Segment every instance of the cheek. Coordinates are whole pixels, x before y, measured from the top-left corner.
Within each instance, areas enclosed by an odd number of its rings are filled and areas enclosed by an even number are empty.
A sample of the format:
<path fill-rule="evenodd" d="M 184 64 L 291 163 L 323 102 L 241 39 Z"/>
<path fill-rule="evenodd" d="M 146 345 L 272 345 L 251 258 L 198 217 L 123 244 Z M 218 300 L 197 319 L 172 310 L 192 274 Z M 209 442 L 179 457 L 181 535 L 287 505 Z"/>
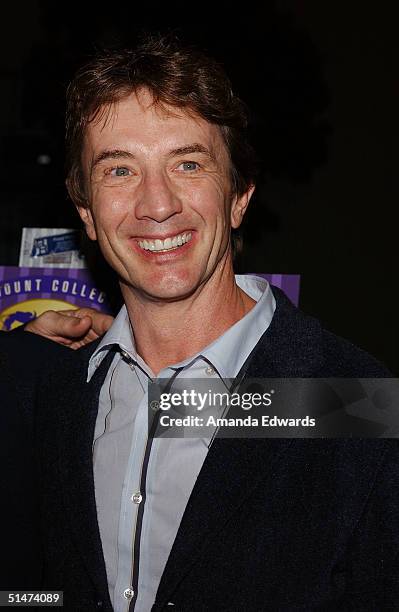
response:
<path fill-rule="evenodd" d="M 218 226 L 226 217 L 226 195 L 218 181 L 213 181 L 203 185 L 199 189 L 197 185 L 193 185 L 190 190 L 186 190 L 185 196 L 185 200 L 192 210 L 196 212 L 208 226 L 213 225 Z"/>
<path fill-rule="evenodd" d="M 128 215 L 130 207 L 127 199 L 123 193 L 115 193 L 110 194 L 103 191 L 97 193 L 93 200 L 93 204 L 92 208 L 96 226 L 105 229 L 115 229 L 120 226 Z"/>

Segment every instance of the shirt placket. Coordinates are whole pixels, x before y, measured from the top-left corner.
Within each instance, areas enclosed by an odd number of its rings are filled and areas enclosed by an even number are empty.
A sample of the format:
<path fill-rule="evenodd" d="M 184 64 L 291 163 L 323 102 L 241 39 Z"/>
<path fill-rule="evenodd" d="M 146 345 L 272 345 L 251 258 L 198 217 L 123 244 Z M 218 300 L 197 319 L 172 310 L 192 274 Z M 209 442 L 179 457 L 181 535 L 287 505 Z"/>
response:
<path fill-rule="evenodd" d="M 148 525 L 144 531 L 143 526 L 147 518 L 146 503 L 146 480 L 155 477 L 151 472 L 150 456 L 157 449 L 148 437 L 148 376 L 140 369 L 136 367 L 136 372 L 139 377 L 145 392 L 139 406 L 136 424 L 134 431 L 126 476 L 123 488 L 121 510 L 121 521 L 118 537 L 118 570 L 115 590 L 114 605 L 116 612 L 132 612 L 136 610 L 141 610 L 142 601 L 140 595 L 140 566 L 141 546 L 146 547 L 146 543 L 143 539 L 143 532 L 149 532 Z M 168 368 L 159 373 L 158 378 L 165 378 L 169 384 L 173 384 L 173 380 L 179 376 L 183 378 L 206 379 L 218 378 L 218 374 L 208 360 L 199 357 L 188 366 L 177 368 Z M 144 550 L 144 555 L 148 554 L 148 550 Z M 141 461 L 136 461 L 139 455 Z"/>
<path fill-rule="evenodd" d="M 140 402 L 137 413 L 125 479 L 123 484 L 120 521 L 118 532 L 118 561 L 117 576 L 114 594 L 114 606 L 115 612 L 127 612 L 131 603 L 135 601 L 137 594 L 133 582 L 134 569 L 132 552 L 134 549 L 137 530 L 137 523 L 139 508 L 142 501 L 142 496 L 140 490 L 140 483 L 148 433 L 147 407 L 148 403 L 148 391 L 146 390 Z M 143 372 L 135 370 L 145 390 L 147 389 L 147 377 Z"/>

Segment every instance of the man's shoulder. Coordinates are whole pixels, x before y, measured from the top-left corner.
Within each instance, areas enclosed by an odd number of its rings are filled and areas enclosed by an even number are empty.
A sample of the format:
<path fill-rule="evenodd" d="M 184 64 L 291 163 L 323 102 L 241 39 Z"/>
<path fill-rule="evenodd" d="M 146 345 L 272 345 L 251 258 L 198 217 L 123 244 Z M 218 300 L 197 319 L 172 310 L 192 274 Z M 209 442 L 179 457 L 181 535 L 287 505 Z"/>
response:
<path fill-rule="evenodd" d="M 334 372 L 333 376 L 348 376 L 370 378 L 389 377 L 393 377 L 393 375 L 386 366 L 369 353 L 348 340 L 324 329 L 322 330 L 323 344 L 323 352 L 325 357 L 324 370 Z"/>
<path fill-rule="evenodd" d="M 96 350 L 102 338 L 100 338 L 76 350 L 74 350 L 69 348 L 63 351 L 62 360 L 52 361 L 47 368 L 46 377 L 49 376 L 54 381 L 60 382 L 65 381 L 72 381 L 76 384 L 79 383 L 83 384 L 86 380 L 87 376 L 87 370 L 89 363 L 91 357 Z"/>
<path fill-rule="evenodd" d="M 51 340 L 45 338 L 40 335 L 30 332 L 25 331 L 23 327 L 21 326 L 9 332 L 0 332 L 0 351 L 10 353 L 16 353 L 21 354 L 21 351 L 30 352 L 42 351 L 46 354 L 61 352 L 66 348 Z"/>
<path fill-rule="evenodd" d="M 279 289 L 273 287 L 273 291 L 276 301 L 276 309 L 271 326 L 264 338 L 264 347 L 271 345 L 274 357 L 282 376 L 349 377 L 388 377 L 393 376 L 386 367 L 366 351 L 358 347 L 351 342 L 325 329 L 319 320 L 304 313 L 293 305 Z"/>
<path fill-rule="evenodd" d="M 61 360 L 68 352 L 67 348 L 33 333 L 24 331 L 23 328 L 18 328 L 10 332 L 0 332 L 0 359 L 1 369 L 5 368 L 9 372 L 18 380 L 22 380 L 35 379 L 40 371 L 49 364 Z"/>

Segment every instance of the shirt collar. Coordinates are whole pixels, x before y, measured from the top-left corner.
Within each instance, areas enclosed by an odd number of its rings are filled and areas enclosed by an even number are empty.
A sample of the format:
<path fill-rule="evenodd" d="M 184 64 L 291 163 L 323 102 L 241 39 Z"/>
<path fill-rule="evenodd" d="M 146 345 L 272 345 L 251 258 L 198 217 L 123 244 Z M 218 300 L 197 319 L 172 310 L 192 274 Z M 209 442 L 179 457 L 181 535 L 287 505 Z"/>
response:
<path fill-rule="evenodd" d="M 238 286 L 257 302 L 250 312 L 231 327 L 223 334 L 200 352 L 181 362 L 169 367 L 174 368 L 187 366 L 201 357 L 212 364 L 212 366 L 222 378 L 234 378 L 257 343 L 270 324 L 273 316 L 276 304 L 268 280 L 254 275 L 236 275 L 235 279 Z M 121 351 L 126 353 L 141 366 L 148 367 L 137 353 L 132 330 L 125 304 L 89 360 L 87 380 L 88 382 L 112 346 L 117 345 Z"/>
<path fill-rule="evenodd" d="M 89 360 L 88 369 L 87 382 L 89 382 L 94 373 L 108 353 L 111 348 L 116 345 L 123 351 L 132 357 L 136 362 L 139 357 L 136 350 L 134 339 L 127 310 L 124 304 L 111 325 L 111 326 L 101 340 L 97 348 Z"/>
<path fill-rule="evenodd" d="M 241 319 L 201 352 L 215 367 L 222 378 L 235 378 L 251 352 L 270 324 L 276 307 L 276 303 L 269 284 L 266 279 L 253 275 L 235 275 L 236 283 L 244 292 L 258 303 Z"/>

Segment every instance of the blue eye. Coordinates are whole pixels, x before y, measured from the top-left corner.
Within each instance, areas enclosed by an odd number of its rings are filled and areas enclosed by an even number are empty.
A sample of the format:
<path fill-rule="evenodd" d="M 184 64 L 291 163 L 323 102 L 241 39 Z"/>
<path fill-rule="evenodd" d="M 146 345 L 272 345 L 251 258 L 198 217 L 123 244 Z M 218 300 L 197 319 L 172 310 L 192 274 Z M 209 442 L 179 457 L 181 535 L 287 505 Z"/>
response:
<path fill-rule="evenodd" d="M 183 170 L 187 172 L 191 172 L 195 171 L 199 169 L 199 165 L 197 162 L 191 161 L 187 161 L 189 162 L 184 162 L 181 164 L 180 165 L 183 169 Z"/>
<path fill-rule="evenodd" d="M 124 167 L 116 167 L 111 170 L 111 175 L 119 177 L 129 176 L 130 171 L 129 170 L 128 168 Z"/>

